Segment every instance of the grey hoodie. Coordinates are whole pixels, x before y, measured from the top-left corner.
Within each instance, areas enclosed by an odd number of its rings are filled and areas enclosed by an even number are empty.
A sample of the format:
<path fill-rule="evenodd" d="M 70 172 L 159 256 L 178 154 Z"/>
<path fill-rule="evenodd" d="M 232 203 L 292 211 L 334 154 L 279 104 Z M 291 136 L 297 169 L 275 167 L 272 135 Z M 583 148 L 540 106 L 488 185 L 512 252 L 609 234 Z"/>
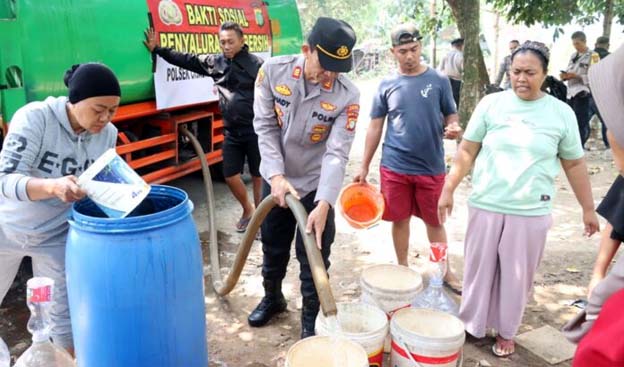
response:
<path fill-rule="evenodd" d="M 79 176 L 92 163 L 109 148 L 115 147 L 117 134 L 117 130 L 110 122 L 99 134 L 93 134 L 86 131 L 76 135 L 71 127 L 66 110 L 67 97 L 48 97 L 45 101 L 30 103 L 18 110 L 11 121 L 9 130 L 0 153 L 0 225 L 7 236 L 15 239 L 24 245 L 38 245 L 55 236 L 64 235 L 68 228 L 67 217 L 72 203 L 65 203 L 56 198 L 39 201 L 31 201 L 27 195 L 26 184 L 31 177 L 42 178 L 57 178 L 69 175 Z"/>

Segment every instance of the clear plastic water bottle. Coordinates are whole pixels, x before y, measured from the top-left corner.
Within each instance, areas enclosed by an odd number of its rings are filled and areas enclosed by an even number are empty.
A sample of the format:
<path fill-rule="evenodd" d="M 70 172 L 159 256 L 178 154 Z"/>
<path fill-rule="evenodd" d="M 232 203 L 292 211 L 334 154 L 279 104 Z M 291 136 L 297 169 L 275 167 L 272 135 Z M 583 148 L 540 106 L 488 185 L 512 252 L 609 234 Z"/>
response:
<path fill-rule="evenodd" d="M 0 367 L 10 367 L 10 354 L 7 346 L 1 337 L 0 340 Z"/>
<path fill-rule="evenodd" d="M 424 291 L 418 294 L 412 304 L 413 308 L 424 308 L 433 309 L 448 313 L 457 316 L 459 311 L 458 307 L 454 300 L 449 296 L 443 288 L 443 280 L 447 270 L 447 243 L 431 243 L 430 248 L 430 277 L 428 286 Z"/>
<path fill-rule="evenodd" d="M 32 335 L 32 344 L 20 357 L 16 362 L 15 367 L 76 367 L 72 358 L 66 350 L 53 344 L 50 340 L 50 333 L 51 327 L 49 317 L 49 312 L 53 302 L 54 281 L 50 278 L 38 277 L 30 279 L 27 283 L 27 303 L 31 312 L 31 316 L 27 325 L 28 329 Z"/>

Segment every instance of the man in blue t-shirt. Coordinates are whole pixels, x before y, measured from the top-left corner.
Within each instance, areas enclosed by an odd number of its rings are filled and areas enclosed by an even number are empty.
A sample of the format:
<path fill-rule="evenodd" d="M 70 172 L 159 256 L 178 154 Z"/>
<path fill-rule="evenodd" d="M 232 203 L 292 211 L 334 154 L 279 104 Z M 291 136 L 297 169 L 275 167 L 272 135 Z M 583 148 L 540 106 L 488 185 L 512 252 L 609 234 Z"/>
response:
<path fill-rule="evenodd" d="M 381 189 L 386 205 L 382 219 L 393 222 L 392 233 L 397 259 L 400 265 L 408 266 L 409 226 L 411 215 L 419 216 L 426 225 L 429 242 L 447 242 L 445 229 L 438 219 L 437 204 L 444 182 L 446 171 L 442 138 L 456 139 L 462 130 L 458 123 L 458 117 L 449 79 L 439 72 L 420 63 L 422 47 L 420 33 L 413 24 L 401 24 L 391 32 L 392 46 L 391 51 L 398 63 L 398 71 L 382 81 L 374 98 L 371 113 L 371 120 L 367 133 L 363 161 L 359 174 L 354 178 L 354 182 L 365 182 L 371 161 L 380 141 L 386 116 L 388 122 L 382 150 L 381 167 Z"/>

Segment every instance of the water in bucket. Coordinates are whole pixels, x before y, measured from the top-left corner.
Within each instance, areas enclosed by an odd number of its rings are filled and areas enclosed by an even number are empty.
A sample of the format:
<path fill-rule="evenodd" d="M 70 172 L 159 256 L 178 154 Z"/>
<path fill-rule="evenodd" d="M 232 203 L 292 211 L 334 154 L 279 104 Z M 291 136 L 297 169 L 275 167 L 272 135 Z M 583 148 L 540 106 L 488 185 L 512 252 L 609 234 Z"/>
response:
<path fill-rule="evenodd" d="M 331 315 L 327 317 L 328 334 L 325 334 L 331 338 L 331 343 L 336 346 L 340 341 L 339 339 L 344 337 L 337 315 Z M 346 361 L 346 356 L 344 351 L 338 349 L 333 355 L 333 361 L 334 365 L 338 366 L 342 366 Z"/>
<path fill-rule="evenodd" d="M 417 295 L 412 303 L 412 307 L 417 308 L 432 309 L 444 312 L 457 316 L 459 312 L 458 305 L 446 292 L 443 288 L 443 279 L 447 269 L 447 243 L 432 243 L 430 247 L 430 264 L 431 272 L 429 284 L 425 290 Z"/>
<path fill-rule="evenodd" d="M 353 183 L 344 187 L 341 191 L 338 198 L 339 208 L 342 215 L 351 226 L 358 229 L 371 227 L 380 220 L 384 210 L 384 199 L 380 192 L 372 185 L 364 183 Z"/>
<path fill-rule="evenodd" d="M 367 355 L 362 346 L 345 338 L 340 337 L 318 336 L 314 336 L 301 340 L 293 345 L 288 351 L 286 356 L 285 367 L 369 367 Z M 338 360 L 336 357 L 337 353 L 341 356 Z"/>
<path fill-rule="evenodd" d="M 317 318 L 316 325 L 316 334 L 326 336 L 333 335 L 336 327 L 333 323 L 338 322 L 343 338 L 344 337 L 362 346 L 368 355 L 369 365 L 374 366 L 381 367 L 383 362 L 383 352 L 384 342 L 388 332 L 388 320 L 384 312 L 380 309 L 374 306 L 358 302 L 358 303 L 337 303 L 338 317 L 326 317 L 322 314 Z"/>
<path fill-rule="evenodd" d="M 120 157 L 116 153 L 115 149 L 109 149 L 100 157 L 79 177 L 78 182 L 79 186 L 84 189 L 89 197 L 108 217 L 115 218 L 123 218 L 129 215 L 143 200 L 148 194 L 150 190 L 150 186 Z"/>

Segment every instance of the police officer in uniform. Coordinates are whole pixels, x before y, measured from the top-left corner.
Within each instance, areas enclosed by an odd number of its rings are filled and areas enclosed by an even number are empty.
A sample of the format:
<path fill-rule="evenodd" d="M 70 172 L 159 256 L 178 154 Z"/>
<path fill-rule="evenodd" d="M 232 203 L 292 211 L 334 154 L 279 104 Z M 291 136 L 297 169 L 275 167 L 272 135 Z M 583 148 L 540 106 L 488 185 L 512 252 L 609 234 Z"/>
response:
<path fill-rule="evenodd" d="M 573 33 L 571 37 L 575 50 L 570 59 L 567 69 L 561 72 L 560 76 L 561 80 L 568 82 L 568 103 L 574 111 L 576 116 L 582 145 L 585 149 L 585 144 L 590 135 L 589 121 L 591 116 L 589 114 L 590 102 L 591 98 L 589 86 L 588 75 L 589 67 L 594 64 L 600 61 L 599 55 L 588 47 L 586 41 L 586 36 L 581 30 Z"/>
<path fill-rule="evenodd" d="M 287 303 L 281 291 L 281 286 L 290 256 L 290 249 L 296 227 L 296 220 L 284 201 L 287 192 L 299 198 L 309 215 L 305 231 L 314 235 L 326 267 L 329 268 L 330 247 L 335 237 L 334 211 L 333 207 L 341 188 L 350 149 L 353 141 L 359 109 L 359 90 L 341 73 L 350 71 L 353 65 L 352 52 L 356 39 L 353 29 L 344 21 L 328 18 L 319 18 L 312 29 L 300 55 L 275 57 L 265 62 L 257 77 L 254 106 L 254 128 L 258 135 L 261 158 L 260 172 L 264 180 L 263 192 L 265 196 L 271 195 L 278 205 L 269 213 L 261 228 L 264 255 L 262 272 L 265 296 L 248 318 L 249 325 L 256 327 L 263 326 L 275 315 L 286 310 Z M 320 304 L 301 236 L 297 232 L 296 255 L 300 265 L 301 292 L 303 297 L 301 338 L 314 335 L 314 327 Z"/>

